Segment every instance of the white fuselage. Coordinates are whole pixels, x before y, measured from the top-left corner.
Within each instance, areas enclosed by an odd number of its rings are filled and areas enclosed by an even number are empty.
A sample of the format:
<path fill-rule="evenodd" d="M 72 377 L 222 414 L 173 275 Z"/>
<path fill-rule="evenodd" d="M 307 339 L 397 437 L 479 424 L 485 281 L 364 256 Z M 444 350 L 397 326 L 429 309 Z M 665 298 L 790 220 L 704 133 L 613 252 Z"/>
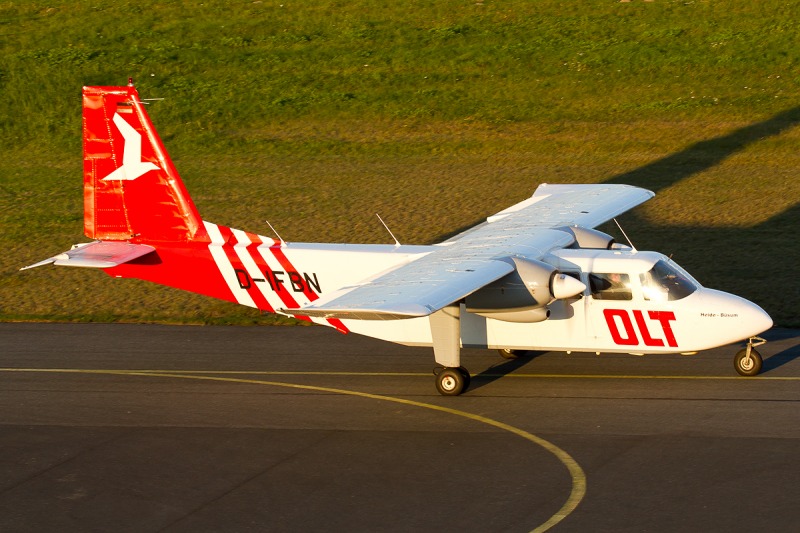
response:
<path fill-rule="evenodd" d="M 542 258 L 563 273 L 579 278 L 587 287 L 584 293 L 569 299 L 552 301 L 547 307 L 551 315 L 545 320 L 533 323 L 508 322 L 468 312 L 462 302 L 460 315 L 461 327 L 461 345 L 465 347 L 634 353 L 688 353 L 723 345 L 756 335 L 772 325 L 771 319 L 760 307 L 740 297 L 703 287 L 681 268 L 662 254 L 629 250 L 561 249 Z M 282 249 L 300 274 L 317 281 L 321 294 L 353 286 L 426 255 L 441 245 L 420 246 L 323 244 L 291 243 Z M 341 320 L 349 331 L 405 345 L 432 346 L 430 320 L 426 317 L 392 320 Z M 665 286 L 654 286 L 654 270 L 663 275 Z M 601 285 L 620 279 L 617 287 L 605 290 Z M 268 285 L 264 283 L 265 297 L 275 299 Z M 296 298 L 301 305 L 306 303 L 301 291 L 297 291 Z M 326 324 L 325 320 L 314 318 L 315 322 Z"/>

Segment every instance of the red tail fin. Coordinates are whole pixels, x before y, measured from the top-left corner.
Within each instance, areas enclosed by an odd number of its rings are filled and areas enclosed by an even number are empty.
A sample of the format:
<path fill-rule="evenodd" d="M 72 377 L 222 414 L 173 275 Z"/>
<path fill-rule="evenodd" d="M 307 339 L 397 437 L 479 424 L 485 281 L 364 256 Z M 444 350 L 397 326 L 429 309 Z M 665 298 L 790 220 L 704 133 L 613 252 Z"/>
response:
<path fill-rule="evenodd" d="M 123 240 L 133 242 L 156 242 L 160 241 L 187 242 L 205 234 L 203 223 L 195 207 L 146 112 L 133 85 L 118 87 L 83 87 L 84 198 L 84 229 L 87 237 L 104 240 Z"/>

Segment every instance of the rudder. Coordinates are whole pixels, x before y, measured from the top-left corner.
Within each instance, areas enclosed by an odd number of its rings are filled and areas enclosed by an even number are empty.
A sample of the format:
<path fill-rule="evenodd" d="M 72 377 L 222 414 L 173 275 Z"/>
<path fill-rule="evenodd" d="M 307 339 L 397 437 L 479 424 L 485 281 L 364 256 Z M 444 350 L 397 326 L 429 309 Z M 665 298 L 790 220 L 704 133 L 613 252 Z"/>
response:
<path fill-rule="evenodd" d="M 205 236 L 204 226 L 197 210 L 179 176 L 146 112 L 135 87 L 131 85 L 118 87 L 83 87 L 84 200 L 84 230 L 87 237 L 100 240 L 139 242 L 188 242 Z"/>

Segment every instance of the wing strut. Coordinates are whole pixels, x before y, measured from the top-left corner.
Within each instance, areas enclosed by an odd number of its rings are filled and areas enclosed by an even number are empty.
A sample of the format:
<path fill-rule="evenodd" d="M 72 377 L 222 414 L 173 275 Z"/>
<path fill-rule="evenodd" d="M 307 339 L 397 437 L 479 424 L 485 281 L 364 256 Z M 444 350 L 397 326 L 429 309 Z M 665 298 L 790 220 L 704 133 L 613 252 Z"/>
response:
<path fill-rule="evenodd" d="M 445 367 L 455 368 L 460 366 L 460 306 L 455 305 L 445 307 L 430 315 L 430 323 L 435 359 L 437 363 Z"/>
<path fill-rule="evenodd" d="M 436 362 L 444 367 L 434 371 L 436 378 L 436 385 L 439 392 L 444 395 L 451 396 L 459 395 L 469 387 L 471 377 L 466 369 L 460 365 L 460 304 L 456 305 L 449 305 L 429 315 L 434 353 Z"/>

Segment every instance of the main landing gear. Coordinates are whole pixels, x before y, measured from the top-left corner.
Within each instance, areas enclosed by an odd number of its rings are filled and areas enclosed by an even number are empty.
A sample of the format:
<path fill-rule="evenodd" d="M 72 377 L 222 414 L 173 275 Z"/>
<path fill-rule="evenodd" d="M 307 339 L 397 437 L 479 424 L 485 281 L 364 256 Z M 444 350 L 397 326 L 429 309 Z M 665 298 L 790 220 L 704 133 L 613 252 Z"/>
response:
<path fill-rule="evenodd" d="M 502 348 L 497 350 L 503 358 L 511 360 L 516 359 L 524 352 L 522 350 L 518 350 L 509 348 Z"/>
<path fill-rule="evenodd" d="M 743 376 L 756 376 L 761 370 L 763 361 L 759 352 L 755 350 L 755 346 L 760 346 L 768 342 L 764 339 L 759 337 L 753 337 L 749 339 L 746 347 L 737 353 L 734 359 L 734 365 L 737 372 Z"/>
<path fill-rule="evenodd" d="M 441 367 L 434 370 L 434 374 L 436 377 L 436 387 L 439 393 L 446 396 L 456 396 L 466 391 L 469 386 L 471 379 L 470 375 L 466 368 L 462 367 Z"/>

